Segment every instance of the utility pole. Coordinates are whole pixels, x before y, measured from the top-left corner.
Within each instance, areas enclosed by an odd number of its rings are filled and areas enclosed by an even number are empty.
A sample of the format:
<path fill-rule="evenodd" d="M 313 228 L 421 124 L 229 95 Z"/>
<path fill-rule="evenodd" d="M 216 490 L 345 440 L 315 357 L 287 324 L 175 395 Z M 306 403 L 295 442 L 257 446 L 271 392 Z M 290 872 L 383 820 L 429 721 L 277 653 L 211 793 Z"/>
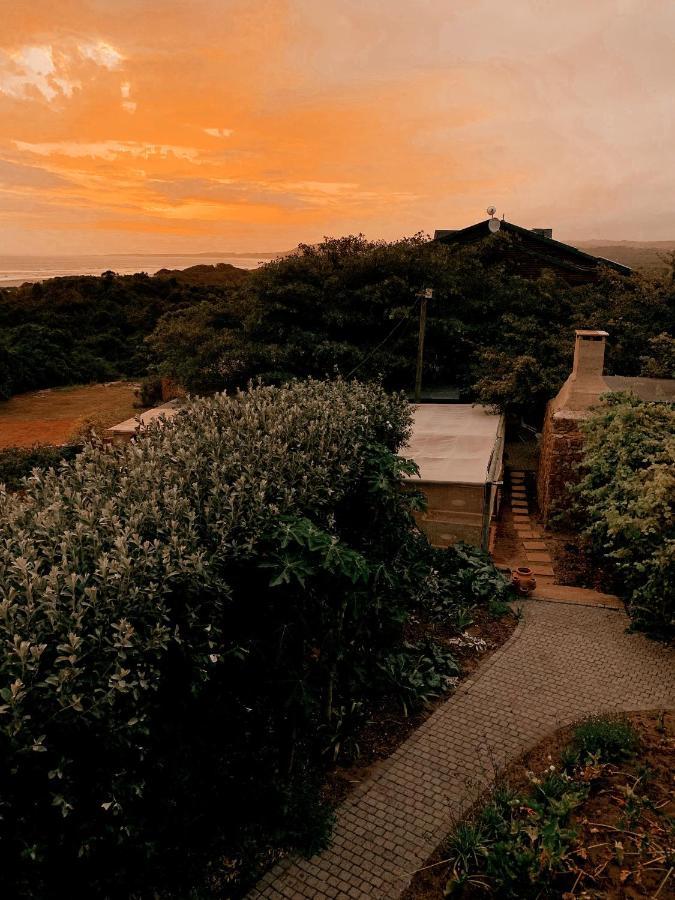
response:
<path fill-rule="evenodd" d="M 417 295 L 420 299 L 420 309 L 419 332 L 417 361 L 415 387 L 415 402 L 419 404 L 421 397 L 423 357 L 427 308 L 428 300 L 433 298 L 433 289 L 429 288 L 425 288 Z"/>

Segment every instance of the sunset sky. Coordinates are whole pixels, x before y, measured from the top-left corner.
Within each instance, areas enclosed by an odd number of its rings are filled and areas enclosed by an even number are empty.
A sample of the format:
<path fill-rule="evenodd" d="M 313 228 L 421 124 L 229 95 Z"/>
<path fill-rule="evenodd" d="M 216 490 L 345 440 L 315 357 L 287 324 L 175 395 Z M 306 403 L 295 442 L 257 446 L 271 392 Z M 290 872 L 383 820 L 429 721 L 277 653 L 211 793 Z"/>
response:
<path fill-rule="evenodd" d="M 87 253 L 141 251 L 285 250 L 300 242 L 360 231 L 375 239 L 467 225 L 482 218 L 489 203 L 517 224 L 552 228 L 559 239 L 675 239 L 675 0 L 235 0 L 9 0 L 0 6 L 0 253 Z"/>

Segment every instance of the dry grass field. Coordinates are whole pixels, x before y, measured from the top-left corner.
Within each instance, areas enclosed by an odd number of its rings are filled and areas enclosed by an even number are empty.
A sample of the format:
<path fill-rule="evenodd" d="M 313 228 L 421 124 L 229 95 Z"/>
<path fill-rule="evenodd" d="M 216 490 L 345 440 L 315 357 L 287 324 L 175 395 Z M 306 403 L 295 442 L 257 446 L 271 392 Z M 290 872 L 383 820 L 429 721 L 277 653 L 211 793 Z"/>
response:
<path fill-rule="evenodd" d="M 134 406 L 136 384 L 132 382 L 116 382 L 112 383 L 60 388 L 25 393 L 0 402 L 0 449 L 15 447 L 28 448 L 40 443 L 56 445 L 66 443 L 90 424 L 99 429 L 103 429 L 139 413 L 139 409 Z"/>

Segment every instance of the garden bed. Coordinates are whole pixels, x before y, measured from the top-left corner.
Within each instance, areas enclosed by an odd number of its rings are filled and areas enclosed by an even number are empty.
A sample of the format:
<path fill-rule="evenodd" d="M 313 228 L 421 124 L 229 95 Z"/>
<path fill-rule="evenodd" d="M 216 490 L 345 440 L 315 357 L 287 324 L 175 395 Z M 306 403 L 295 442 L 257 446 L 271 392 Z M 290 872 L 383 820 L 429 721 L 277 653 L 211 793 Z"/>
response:
<path fill-rule="evenodd" d="M 457 681 L 419 710 L 407 715 L 396 697 L 387 696 L 375 703 L 369 711 L 367 722 L 357 738 L 359 757 L 354 760 L 336 765 L 328 770 L 324 792 L 326 800 L 332 805 L 339 803 L 356 786 L 369 778 L 377 764 L 388 757 L 450 697 L 460 682 L 474 672 L 477 666 L 498 649 L 510 638 L 518 622 L 518 616 L 510 611 L 496 618 L 486 609 L 476 609 L 473 615 L 474 622 L 464 632 L 470 639 L 461 644 L 457 642 L 457 632 L 455 628 L 431 622 L 414 622 L 409 626 L 407 638 L 417 642 L 430 639 L 446 645 L 460 666 L 461 672 Z"/>
<path fill-rule="evenodd" d="M 430 900 L 447 896 L 466 898 L 493 896 L 510 898 L 545 897 L 621 900 L 646 897 L 675 897 L 675 850 L 672 831 L 675 803 L 672 787 L 672 774 L 675 761 L 675 715 L 671 712 L 635 713 L 620 719 L 598 719 L 559 731 L 509 767 L 489 796 L 482 799 L 421 869 L 404 895 L 404 900 Z"/>

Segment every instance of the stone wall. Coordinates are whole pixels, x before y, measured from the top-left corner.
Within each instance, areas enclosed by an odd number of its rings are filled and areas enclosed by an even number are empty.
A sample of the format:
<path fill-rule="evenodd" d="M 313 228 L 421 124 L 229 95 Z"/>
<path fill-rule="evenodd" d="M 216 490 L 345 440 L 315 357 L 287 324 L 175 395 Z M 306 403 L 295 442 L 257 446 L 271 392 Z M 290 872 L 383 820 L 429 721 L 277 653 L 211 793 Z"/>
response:
<path fill-rule="evenodd" d="M 548 403 L 542 436 L 537 485 L 538 504 L 545 524 L 555 504 L 564 505 L 566 496 L 566 483 L 578 481 L 577 466 L 581 459 L 583 446 L 583 436 L 580 430 L 580 424 L 585 416 L 568 411 L 555 410 L 553 402 Z"/>

